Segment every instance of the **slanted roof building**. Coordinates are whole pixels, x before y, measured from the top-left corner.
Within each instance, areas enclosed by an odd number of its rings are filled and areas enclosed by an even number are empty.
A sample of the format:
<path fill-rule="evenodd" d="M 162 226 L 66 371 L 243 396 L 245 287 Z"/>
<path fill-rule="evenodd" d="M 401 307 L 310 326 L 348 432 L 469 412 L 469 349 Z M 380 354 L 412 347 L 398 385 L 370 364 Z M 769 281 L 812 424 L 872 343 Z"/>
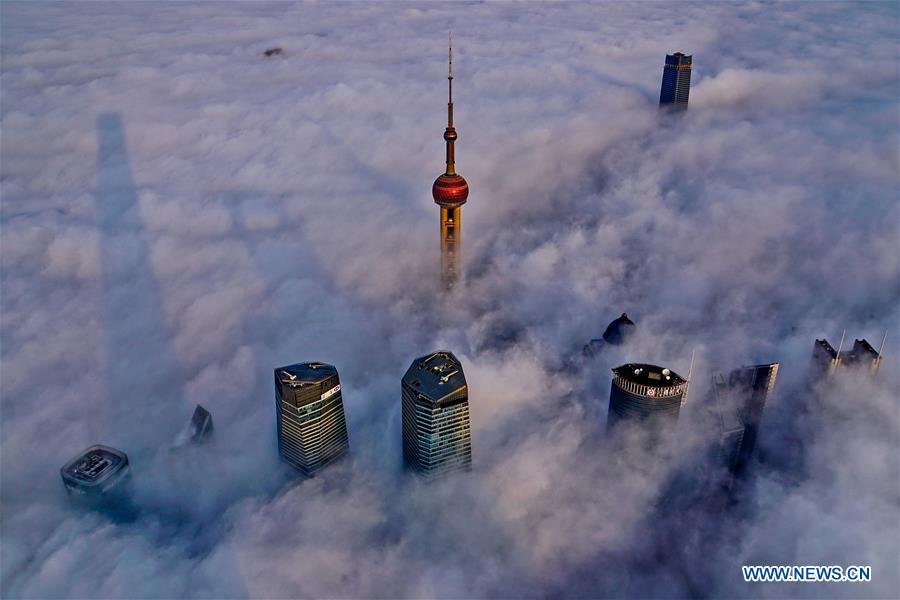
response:
<path fill-rule="evenodd" d="M 405 464 L 412 470 L 429 478 L 457 471 L 470 470 L 472 461 L 471 436 L 467 383 L 461 363 L 450 351 L 437 351 L 414 360 L 401 381 L 401 392 L 403 435 L 403 453 Z"/>

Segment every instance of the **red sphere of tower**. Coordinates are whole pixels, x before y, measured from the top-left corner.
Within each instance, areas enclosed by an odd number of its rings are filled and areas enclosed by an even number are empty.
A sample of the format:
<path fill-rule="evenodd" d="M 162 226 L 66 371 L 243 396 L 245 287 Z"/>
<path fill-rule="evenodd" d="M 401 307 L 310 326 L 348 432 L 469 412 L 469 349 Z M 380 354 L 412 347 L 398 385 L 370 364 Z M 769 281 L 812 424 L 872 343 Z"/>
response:
<path fill-rule="evenodd" d="M 432 192 L 435 203 L 444 206 L 454 207 L 464 204 L 467 200 L 469 192 L 469 188 L 465 179 L 460 174 L 445 174 L 439 176 L 435 181 L 432 188 Z"/>

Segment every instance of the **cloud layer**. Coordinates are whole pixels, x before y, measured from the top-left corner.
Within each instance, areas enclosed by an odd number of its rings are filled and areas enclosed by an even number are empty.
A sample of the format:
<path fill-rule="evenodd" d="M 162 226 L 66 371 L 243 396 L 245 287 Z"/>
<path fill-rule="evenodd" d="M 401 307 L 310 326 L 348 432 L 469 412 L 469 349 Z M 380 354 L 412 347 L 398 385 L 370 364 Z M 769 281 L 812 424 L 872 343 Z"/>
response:
<path fill-rule="evenodd" d="M 464 597 L 898 596 L 900 507 L 897 343 L 900 291 L 897 6 L 893 4 L 686 5 L 676 12 L 655 4 L 165 4 L 2 4 L 2 297 L 1 596 L 8 597 Z M 399 379 L 414 356 L 446 346 L 462 359 L 470 387 L 475 471 L 428 486 L 401 474 Z M 353 458 L 298 483 L 275 456 L 271 368 L 304 359 L 332 362 L 341 374 Z M 702 403 L 711 371 L 762 361 L 781 361 L 782 375 L 767 411 L 753 475 L 730 506 L 716 503 L 705 451 L 713 436 Z M 610 368 L 626 361 L 657 362 L 686 375 L 695 348 L 694 381 L 670 461 L 646 460 L 630 437 L 604 434 Z M 466 281 L 447 297 L 438 293 L 437 216 L 429 184 L 442 171 L 447 29 L 454 30 L 457 164 L 473 190 L 463 211 Z M 92 442 L 121 447 L 132 460 L 141 519 L 126 524 L 71 509 L 59 482 L 58 467 Z M 809 395 L 804 380 L 813 338 L 837 341 L 843 331 L 876 342 L 889 330 L 883 371 L 875 381 L 851 376 Z M 741 564 L 873 565 L 873 581 L 865 585 L 747 585 L 740 576 Z M 663 56 L 679 49 L 695 56 L 690 110 L 679 119 L 662 119 L 656 108 Z M 638 323 L 633 341 L 583 364 L 579 348 L 625 310 Z M 210 447 L 174 447 L 197 402 L 213 412 L 217 437 Z M 262 51 L 277 45 L 285 54 L 265 59 Z"/>

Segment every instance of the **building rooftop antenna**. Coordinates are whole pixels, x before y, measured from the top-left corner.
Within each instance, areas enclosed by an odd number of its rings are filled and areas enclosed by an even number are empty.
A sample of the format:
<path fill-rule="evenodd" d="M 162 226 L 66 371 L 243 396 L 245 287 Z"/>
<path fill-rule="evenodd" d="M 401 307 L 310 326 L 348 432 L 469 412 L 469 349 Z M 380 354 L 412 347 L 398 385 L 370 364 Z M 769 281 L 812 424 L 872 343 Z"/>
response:
<path fill-rule="evenodd" d="M 681 407 L 683 407 L 688 397 L 690 387 L 692 379 L 692 373 L 696 349 L 692 350 L 691 360 L 689 368 L 685 390 L 681 403 Z"/>

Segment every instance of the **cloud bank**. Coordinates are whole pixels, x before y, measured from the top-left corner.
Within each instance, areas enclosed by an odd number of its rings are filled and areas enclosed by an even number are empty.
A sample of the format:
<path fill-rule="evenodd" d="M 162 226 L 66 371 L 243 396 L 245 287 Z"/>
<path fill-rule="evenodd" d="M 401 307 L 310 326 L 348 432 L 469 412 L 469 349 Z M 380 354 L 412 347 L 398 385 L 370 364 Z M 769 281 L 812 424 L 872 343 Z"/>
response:
<path fill-rule="evenodd" d="M 897 343 L 900 293 L 897 6 L 891 3 L 687 4 L 675 12 L 656 4 L 202 4 L 2 4 L 2 228 L 0 576 L 3 597 L 898 597 L 900 507 Z M 426 486 L 400 473 L 400 378 L 412 358 L 442 346 L 462 359 L 470 387 L 475 470 L 469 475 Z M 304 359 L 332 362 L 341 373 L 353 457 L 301 483 L 277 463 L 271 368 Z M 729 506 L 710 501 L 703 399 L 711 371 L 762 361 L 781 361 L 783 371 L 765 417 L 752 477 Z M 686 375 L 692 348 L 697 350 L 692 390 L 669 462 L 644 459 L 629 436 L 605 436 L 610 367 L 629 361 L 657 362 Z M 429 185 L 443 168 L 446 30 L 455 31 L 457 163 L 473 191 L 463 213 L 466 281 L 446 298 L 437 293 L 438 225 Z M 124 449 L 132 460 L 141 518 L 128 524 L 70 508 L 57 469 L 83 447 L 98 442 Z M 837 341 L 842 330 L 873 341 L 889 330 L 885 362 L 876 381 L 849 376 L 811 396 L 803 381 L 814 337 Z M 862 585 L 748 585 L 740 577 L 741 564 L 873 565 L 873 582 Z M 664 54 L 679 50 L 695 55 L 690 111 L 677 120 L 661 119 L 656 104 Z M 571 358 L 623 310 L 638 323 L 633 341 L 583 364 Z M 197 402 L 213 412 L 217 437 L 209 447 L 173 447 Z M 265 59 L 263 51 L 276 45 L 285 54 Z"/>

